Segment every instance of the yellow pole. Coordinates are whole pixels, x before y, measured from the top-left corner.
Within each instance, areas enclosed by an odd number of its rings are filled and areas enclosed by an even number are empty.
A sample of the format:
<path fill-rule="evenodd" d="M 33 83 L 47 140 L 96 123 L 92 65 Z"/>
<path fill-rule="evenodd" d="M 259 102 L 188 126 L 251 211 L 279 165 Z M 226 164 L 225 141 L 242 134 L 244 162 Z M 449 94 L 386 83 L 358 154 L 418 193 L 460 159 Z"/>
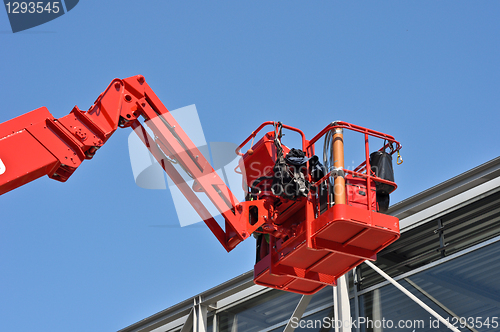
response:
<path fill-rule="evenodd" d="M 344 153 L 343 132 L 343 128 L 335 128 L 333 138 L 333 155 L 334 159 L 333 168 L 337 171 L 337 175 L 334 181 L 334 200 L 335 204 L 346 204 L 345 180 L 343 171 L 344 167 Z"/>

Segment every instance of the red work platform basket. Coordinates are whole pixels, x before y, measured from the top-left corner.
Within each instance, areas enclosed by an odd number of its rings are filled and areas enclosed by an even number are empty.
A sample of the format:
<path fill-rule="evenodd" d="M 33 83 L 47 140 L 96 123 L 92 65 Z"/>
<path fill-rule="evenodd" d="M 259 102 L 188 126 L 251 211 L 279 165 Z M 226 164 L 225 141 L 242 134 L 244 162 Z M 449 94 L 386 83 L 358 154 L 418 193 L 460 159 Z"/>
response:
<path fill-rule="evenodd" d="M 313 294 L 328 285 L 336 285 L 336 279 L 343 275 L 366 260 L 375 260 L 378 252 L 399 238 L 399 222 L 397 218 L 372 211 L 365 210 L 345 204 L 339 204 L 330 208 L 319 217 L 313 220 L 298 231 L 296 236 L 285 242 L 274 241 L 274 237 L 270 237 L 270 253 L 259 261 L 254 268 L 254 280 L 256 284 L 278 289 L 304 294 Z M 308 233 L 309 226 L 311 234 Z"/>
<path fill-rule="evenodd" d="M 268 233 L 267 253 L 254 265 L 254 280 L 256 284 L 277 289 L 304 294 L 313 294 L 328 285 L 335 285 L 337 279 L 366 260 L 376 260 L 377 253 L 399 238 L 399 220 L 392 216 L 377 212 L 378 206 L 375 197 L 376 182 L 387 184 L 395 189 L 397 184 L 377 177 L 371 169 L 368 136 L 374 136 L 385 140 L 384 145 L 380 150 L 392 147 L 391 154 L 399 151 L 401 145 L 391 136 L 343 122 L 335 122 L 328 126 L 310 141 L 305 140 L 303 133 L 294 127 L 282 126 L 302 134 L 303 149 L 310 158 L 314 153 L 314 143 L 331 130 L 347 129 L 363 133 L 365 137 L 366 160 L 353 171 L 343 170 L 343 139 L 341 135 L 342 147 L 342 169 L 340 174 L 338 168 L 324 176 L 321 180 L 314 182 L 309 178 L 313 188 L 307 196 L 293 202 L 285 200 L 275 211 L 275 224 L 270 223 L 262 225 L 265 231 L 267 225 Z M 249 167 L 252 163 L 265 166 L 270 170 L 276 159 L 270 160 L 275 153 L 273 140 L 276 133 L 267 133 L 250 151 L 242 156 L 245 169 L 255 169 Z M 345 202 L 341 204 L 334 200 L 333 188 L 337 188 L 337 178 L 342 178 L 345 198 Z M 286 236 L 273 236 L 272 229 L 294 229 Z M 248 183 L 252 183 L 258 175 L 251 173 L 244 174 Z M 321 202 L 320 192 L 326 188 L 328 202 Z M 273 122 L 264 124 L 252 133 L 253 137 L 262 127 Z M 260 174 L 269 175 L 269 171 Z"/>

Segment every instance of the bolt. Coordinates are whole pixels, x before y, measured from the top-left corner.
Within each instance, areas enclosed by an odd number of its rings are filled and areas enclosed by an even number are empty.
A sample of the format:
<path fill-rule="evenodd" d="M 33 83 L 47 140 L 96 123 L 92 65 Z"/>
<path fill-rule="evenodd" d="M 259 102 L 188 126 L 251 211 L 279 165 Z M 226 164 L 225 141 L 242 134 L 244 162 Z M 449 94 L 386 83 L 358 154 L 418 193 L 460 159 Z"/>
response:
<path fill-rule="evenodd" d="M 79 139 L 84 140 L 86 139 L 87 134 L 84 132 L 83 132 L 81 128 L 79 128 L 75 127 L 76 131 L 75 132 L 75 137 L 76 135 Z"/>
<path fill-rule="evenodd" d="M 120 82 L 116 82 L 115 85 L 115 87 L 117 90 L 121 88 L 121 83 Z"/>
<path fill-rule="evenodd" d="M 140 75 L 139 76 L 138 74 L 137 79 L 140 84 L 143 84 L 145 80 L 144 76 Z"/>

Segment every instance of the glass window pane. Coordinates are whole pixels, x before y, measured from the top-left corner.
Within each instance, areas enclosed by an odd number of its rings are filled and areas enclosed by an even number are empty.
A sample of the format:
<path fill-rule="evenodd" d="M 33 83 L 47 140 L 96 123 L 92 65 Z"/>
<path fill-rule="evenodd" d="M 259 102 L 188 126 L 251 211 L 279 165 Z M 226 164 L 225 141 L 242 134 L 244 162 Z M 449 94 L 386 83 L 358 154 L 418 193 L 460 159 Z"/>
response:
<path fill-rule="evenodd" d="M 306 312 L 309 311 L 313 310 L 326 305 L 330 305 L 330 307 L 333 303 L 333 287 L 329 286 L 328 286 L 314 294 L 308 306 L 307 307 Z"/>
<path fill-rule="evenodd" d="M 332 308 L 329 308 L 303 318 L 299 321 L 292 321 L 291 327 L 295 328 L 294 332 L 308 332 L 313 331 L 324 332 L 335 331 L 333 316 L 334 314 Z M 282 326 L 269 332 L 282 332 L 286 324 Z"/>
<path fill-rule="evenodd" d="M 500 264 L 500 241 L 411 276 L 399 281 L 402 285 L 443 317 L 447 318 L 463 331 L 472 331 L 483 332 L 500 330 Z M 439 323 L 431 315 L 392 285 L 389 285 L 375 290 L 360 297 L 360 319 L 371 320 L 371 324 L 364 324 L 361 331 L 394 331 L 401 330 L 401 326 L 395 326 L 391 327 L 386 324 L 378 329 L 376 321 L 390 320 L 393 325 L 405 324 L 418 331 L 416 324 L 424 324 L 423 330 L 442 331 L 450 331 Z"/>
<path fill-rule="evenodd" d="M 301 295 L 282 291 L 273 290 L 257 297 L 249 300 L 241 304 L 218 313 L 218 323 L 219 327 L 218 331 L 223 332 L 248 332 L 259 331 L 281 322 L 289 319 L 297 305 Z"/>

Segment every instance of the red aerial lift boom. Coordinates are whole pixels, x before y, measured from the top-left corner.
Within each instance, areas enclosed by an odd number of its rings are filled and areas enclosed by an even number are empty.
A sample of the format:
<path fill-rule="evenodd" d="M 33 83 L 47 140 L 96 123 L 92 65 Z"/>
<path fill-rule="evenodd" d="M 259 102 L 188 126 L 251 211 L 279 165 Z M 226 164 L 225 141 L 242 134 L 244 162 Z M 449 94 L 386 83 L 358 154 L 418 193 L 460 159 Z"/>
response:
<path fill-rule="evenodd" d="M 85 159 L 92 159 L 97 150 L 105 143 L 118 127 L 132 127 L 158 162 L 182 192 L 223 246 L 228 251 L 253 234 L 257 236 L 257 260 L 254 270 L 254 279 L 257 284 L 303 294 L 312 294 L 326 286 L 335 284 L 336 279 L 366 260 L 375 260 L 377 252 L 399 238 L 399 223 L 397 218 L 381 213 L 388 201 L 388 195 L 397 188 L 392 176 L 391 155 L 397 152 L 399 164 L 401 145 L 391 136 L 341 121 L 330 124 L 309 141 L 301 130 L 280 123 L 264 122 L 235 151 L 241 156 L 239 167 L 242 174 L 246 200 L 239 202 L 145 81 L 143 76 L 139 75 L 125 79 L 115 79 L 97 99 L 87 112 L 75 106 L 69 115 L 55 119 L 44 106 L 0 125 L 0 195 L 45 175 L 64 183 Z M 365 141 L 365 160 L 354 170 L 344 169 L 343 130 L 351 130 L 363 134 Z M 225 219 L 224 230 L 197 197 L 195 192 L 204 192 Z M 302 149 L 290 149 L 281 143 L 282 129 L 294 131 L 301 135 Z M 384 139 L 384 145 L 380 150 L 370 153 L 369 137 Z M 315 154 L 315 144 L 325 137 L 323 166 Z M 189 187 L 173 164 L 178 164 L 195 182 Z M 265 126 L 272 126 L 272 130 L 266 133 L 253 145 L 254 138 Z M 252 145 L 244 154 L 240 151 L 251 139 Z M 145 125 L 155 134 L 150 136 Z"/>

